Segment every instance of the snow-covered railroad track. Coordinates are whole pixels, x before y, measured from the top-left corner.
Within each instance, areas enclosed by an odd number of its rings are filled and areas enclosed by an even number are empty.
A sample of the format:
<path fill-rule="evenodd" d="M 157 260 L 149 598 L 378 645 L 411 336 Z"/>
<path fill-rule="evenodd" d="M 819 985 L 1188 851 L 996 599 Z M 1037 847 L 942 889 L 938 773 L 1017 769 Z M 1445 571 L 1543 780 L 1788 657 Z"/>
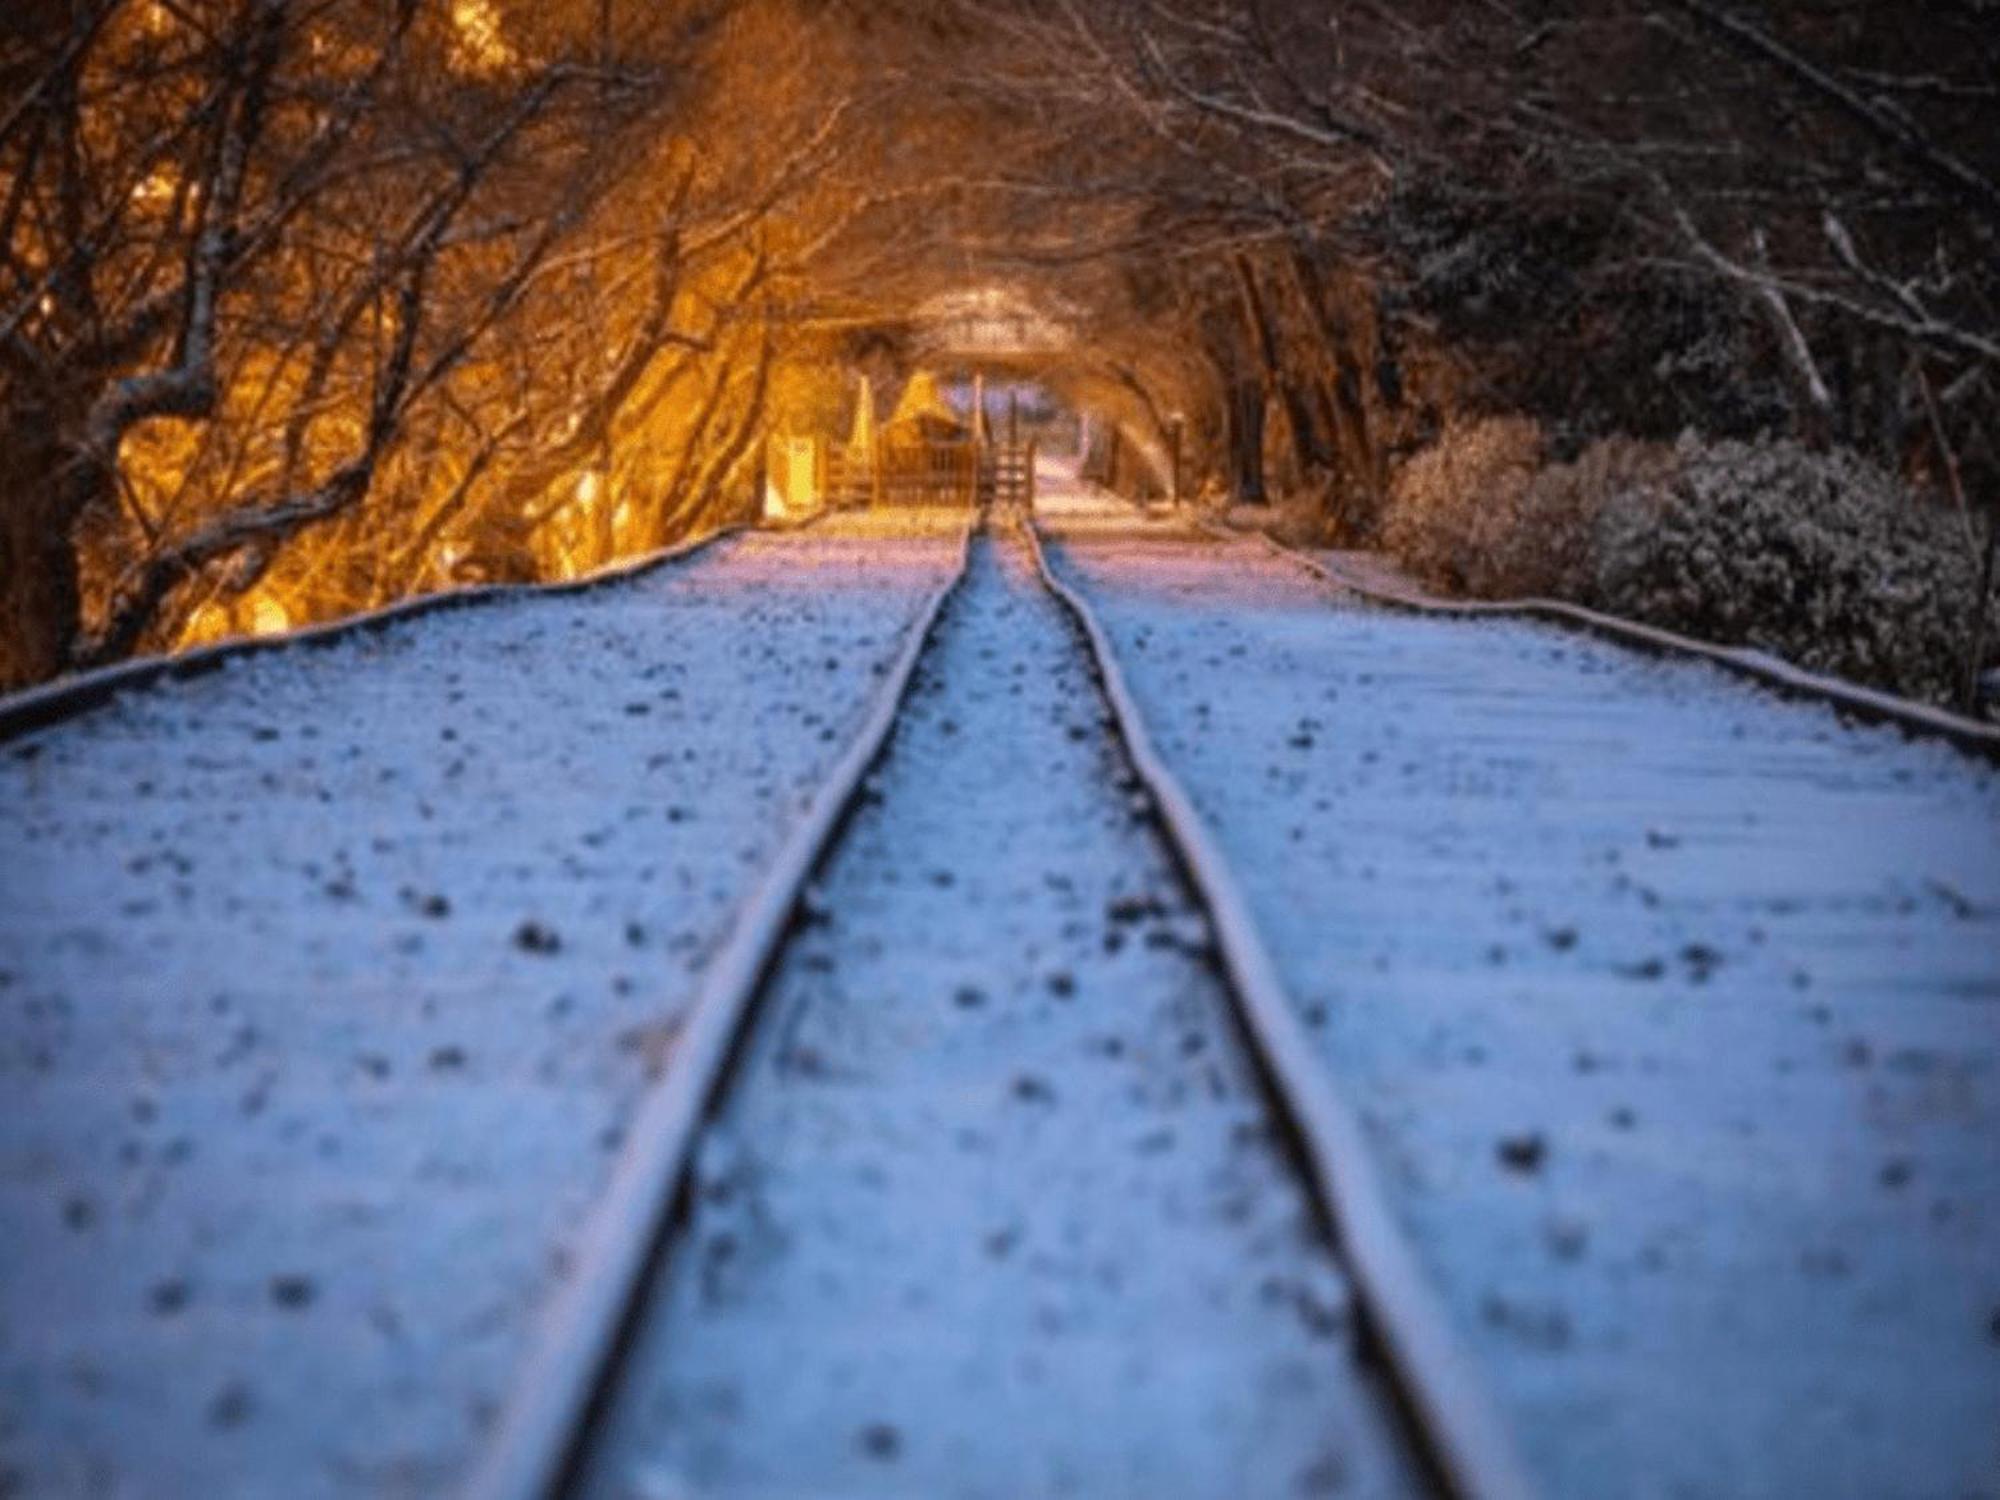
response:
<path fill-rule="evenodd" d="M 1285 1038 L 1232 888 L 1149 748 L 1087 611 L 1042 568 L 1033 536 L 978 542 L 965 581 L 890 684 L 901 716 L 878 718 L 856 753 L 879 762 L 767 886 L 778 927 L 705 1002 L 717 1022 L 677 1058 L 672 1119 L 635 1149 L 646 1188 L 602 1232 L 623 1247 L 579 1268 L 576 1303 L 525 1375 L 478 1494 L 632 1496 L 1520 1493 L 1511 1453 L 1384 1239 L 1387 1221 L 1328 1134 L 1342 1127 L 1303 1048 Z"/>
<path fill-rule="evenodd" d="M 1704 664 L 1636 653 L 1524 622 L 1431 620 L 1347 601 L 1254 542 L 1200 539 L 1070 484 L 1046 483 L 1051 562 L 1102 622 L 1159 746 L 1223 849 L 1316 1051 L 1361 1113 L 1385 1189 L 1462 1341 L 1481 1365 L 1535 1479 L 1549 1494 L 1985 1495 L 2000 1472 L 2000 1087 L 1992 1004 L 2000 988 L 2000 775 L 1954 750 L 1773 696 Z"/>
<path fill-rule="evenodd" d="M 191 680 L 260 656 L 342 644 L 430 616 L 499 603 L 557 600 L 636 582 L 672 564 L 688 561 L 743 532 L 743 526 L 733 526 L 573 579 L 550 583 L 476 585 L 420 595 L 355 615 L 276 634 L 234 637 L 185 651 L 118 662 L 0 698 L 0 743 L 68 721 L 113 702 L 120 696 L 160 684 Z"/>
<path fill-rule="evenodd" d="M 1071 612 L 1088 639 L 1099 681 L 1114 710 L 1124 746 L 1156 800 L 1186 877 L 1207 907 L 1244 1030 L 1287 1116 L 1317 1201 L 1354 1278 L 1365 1337 L 1386 1368 L 1427 1467 L 1449 1493 L 1471 1497 L 1524 1496 L 1532 1492 L 1513 1442 L 1412 1254 L 1381 1188 L 1360 1122 L 1315 1056 L 1225 857 L 1178 779 L 1159 754 L 1119 667 L 1111 641 L 1082 594 L 1063 581 L 1049 565 L 1034 525 L 1025 528 L 1040 577 Z"/>
<path fill-rule="evenodd" d="M 1564 601 L 1545 599 L 1486 600 L 1437 598 L 1397 578 L 1374 576 L 1351 555 L 1329 552 L 1318 556 L 1283 545 L 1264 532 L 1254 532 L 1251 539 L 1274 555 L 1320 579 L 1337 592 L 1421 616 L 1536 622 L 1599 638 L 1644 653 L 1708 662 L 1778 694 L 1831 707 L 1855 723 L 1890 725 L 1914 736 L 1932 738 L 2000 764 L 2000 726 L 1979 722 L 1955 712 L 1807 670 L 1755 648 L 1722 646 Z M 1243 535 L 1213 523 L 1203 528 L 1224 539 Z"/>
<path fill-rule="evenodd" d="M 835 516 L 803 533 L 736 536 L 655 572 L 577 595 L 528 594 L 349 632 L 313 650 L 260 649 L 198 675 L 123 685 L 112 702 L 0 745 L 0 1493 L 435 1497 L 461 1486 L 648 1085 L 677 1051 L 690 1002 L 743 901 L 862 722 L 915 619 L 959 563 L 964 519 Z"/>
<path fill-rule="evenodd" d="M 927 602 L 899 652 L 864 723 L 767 869 L 710 967 L 668 1067 L 644 1100 L 628 1130 L 629 1143 L 571 1261 L 566 1286 L 550 1307 L 470 1488 L 478 1497 L 541 1496 L 565 1486 L 583 1459 L 583 1445 L 610 1390 L 687 1174 L 702 1125 L 744 1036 L 759 991 L 800 908 L 804 884 L 857 806 L 864 776 L 886 747 L 914 676 L 948 600 L 964 580 L 973 535 L 970 526 L 961 536 L 957 567 Z"/>

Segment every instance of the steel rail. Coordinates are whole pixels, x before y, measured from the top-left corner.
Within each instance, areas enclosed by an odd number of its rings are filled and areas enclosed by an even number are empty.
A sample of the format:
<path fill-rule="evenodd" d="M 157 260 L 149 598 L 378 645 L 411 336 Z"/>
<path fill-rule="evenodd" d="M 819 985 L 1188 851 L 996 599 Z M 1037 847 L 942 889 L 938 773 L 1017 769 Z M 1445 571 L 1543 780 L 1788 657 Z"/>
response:
<path fill-rule="evenodd" d="M 1370 582 L 1275 540 L 1260 530 L 1208 525 L 1216 535 L 1259 540 L 1265 548 L 1331 586 L 1391 608 L 1439 617 L 1527 619 L 1585 633 L 1656 656 L 1687 656 L 1704 660 L 1790 698 L 1824 704 L 1849 717 L 1897 728 L 1912 736 L 1945 740 L 1965 753 L 2000 763 L 2000 728 L 1941 708 L 1804 669 L 1782 659 L 1751 648 L 1722 646 L 1561 600 L 1530 598 L 1503 600 L 1453 600 Z"/>
<path fill-rule="evenodd" d="M 548 583 L 474 585 L 417 596 L 352 616 L 284 632 L 231 639 L 184 652 L 129 660 L 0 697 L 0 743 L 70 720 L 110 702 L 120 694 L 163 681 L 189 679 L 208 674 L 239 658 L 303 648 L 318 648 L 424 616 L 494 603 L 586 593 L 635 579 L 754 529 L 742 523 L 571 579 Z"/>
<path fill-rule="evenodd" d="M 769 972 L 794 924 L 802 892 L 860 801 L 867 776 L 888 747 L 916 673 L 948 601 L 966 577 L 976 518 L 961 533 L 954 572 L 928 599 L 859 732 L 812 798 L 744 907 L 703 977 L 667 1071 L 642 1099 L 626 1131 L 627 1144 L 571 1255 L 567 1277 L 547 1309 L 495 1431 L 464 1491 L 473 1500 L 547 1500 L 575 1477 L 594 1421 L 615 1378 L 625 1339 L 666 1236 L 705 1120 L 723 1089 Z"/>
<path fill-rule="evenodd" d="M 1208 908 L 1222 969 L 1245 1033 L 1291 1126 L 1313 1190 L 1351 1275 L 1367 1329 L 1375 1338 L 1423 1458 L 1439 1482 L 1458 1500 L 1524 1500 L 1535 1493 L 1508 1430 L 1394 1217 L 1358 1117 L 1337 1091 L 1285 990 L 1226 860 L 1184 788 L 1156 750 L 1103 627 L 1081 594 L 1055 573 L 1032 518 L 1022 524 L 1041 580 L 1073 617 L 1086 641 L 1119 738 L 1160 815 L 1161 825 L 1190 885 Z"/>

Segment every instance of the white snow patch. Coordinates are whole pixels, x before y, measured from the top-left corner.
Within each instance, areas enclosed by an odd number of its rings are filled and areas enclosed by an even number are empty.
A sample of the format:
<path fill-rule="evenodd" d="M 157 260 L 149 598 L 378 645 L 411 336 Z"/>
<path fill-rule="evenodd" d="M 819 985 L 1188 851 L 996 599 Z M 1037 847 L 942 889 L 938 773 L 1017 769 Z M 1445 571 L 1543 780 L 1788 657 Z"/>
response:
<path fill-rule="evenodd" d="M 606 1166 L 644 1076 L 670 1063 L 680 1012 L 739 899 L 865 711 L 910 619 L 955 563 L 955 528 L 902 539 L 860 518 L 789 536 L 738 539 L 625 586 L 436 615 L 317 650 L 244 659 L 209 677 L 166 683 L 0 751 L 0 1492 L 437 1495 L 462 1471 Z"/>
<path fill-rule="evenodd" d="M 1055 563 L 1086 585 L 1167 755 L 1228 851 L 1293 993 L 1374 1133 L 1401 1212 L 1553 1494 L 1843 1496 L 1988 1494 L 2000 1472 L 2000 776 L 1955 752 L 1774 698 L 1706 665 L 1656 660 L 1532 624 L 1422 620 L 1347 605 L 1257 544 L 1203 544 L 1101 515 L 1063 528 Z"/>
<path fill-rule="evenodd" d="M 1357 1360 L 1350 1296 L 1271 1118 L 1207 956 L 1208 937 L 1152 823 L 1133 812 L 1130 769 L 1115 746 L 1080 643 L 1015 546 L 983 546 L 918 671 L 915 690 L 879 779 L 880 802 L 859 812 L 825 873 L 812 924 L 788 946 L 718 1126 L 700 1151 L 699 1196 L 632 1356 L 586 1492 L 871 1497 L 1397 1495 L 1415 1492 L 1377 1378 Z"/>

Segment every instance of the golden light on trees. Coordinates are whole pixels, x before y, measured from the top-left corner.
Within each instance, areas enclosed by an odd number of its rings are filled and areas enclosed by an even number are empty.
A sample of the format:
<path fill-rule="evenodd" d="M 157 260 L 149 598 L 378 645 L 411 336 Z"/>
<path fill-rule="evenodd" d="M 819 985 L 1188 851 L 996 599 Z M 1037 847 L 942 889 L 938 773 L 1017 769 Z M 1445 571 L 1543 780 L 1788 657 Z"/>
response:
<path fill-rule="evenodd" d="M 497 73 L 512 67 L 518 60 L 517 54 L 506 38 L 500 12 L 493 0 L 452 0 L 451 15 L 457 43 L 456 58 L 461 66 L 480 73 Z"/>
<path fill-rule="evenodd" d="M 642 6 L 556 0 L 529 10 L 497 0 L 330 0 L 306 9 L 274 0 L 191 0 L 119 10 L 72 42 L 56 30 L 8 78 L 45 72 L 61 110 L 0 113 L 0 324 L 38 344 L 33 378 L 4 369 L 10 504 L 0 511 L 0 682 L 19 682 L 97 658 L 307 622 L 454 583 L 570 575 L 714 524 L 750 507 L 772 379 L 795 355 L 778 299 L 801 285 L 818 209 L 796 218 L 838 140 L 827 121 L 843 82 L 803 72 L 811 25 L 781 0 L 667 0 Z M 732 92 L 776 56 L 799 67 L 754 103 Z"/>
<path fill-rule="evenodd" d="M 1972 129 L 1974 53 L 1876 6 L 1850 32 L 1806 15 L 1748 37 L 1707 0 L 1666 0 L 1729 64 L 1728 78 L 1636 114 L 1580 79 L 1653 77 L 1666 41 L 1613 7 L 1521 36 L 1505 8 L 1420 4 L 1395 25 L 1366 8 L 1272 1 L 1247 30 L 1210 0 L 316 0 L 144 0 L 63 10 L 68 22 L 0 32 L 0 649 L 0 687 L 221 632 L 316 620 L 457 583 L 563 576 L 754 512 L 767 436 L 843 439 L 873 418 L 855 407 L 863 380 L 890 398 L 918 365 L 1030 375 L 1102 416 L 1140 489 L 1189 467 L 1235 494 L 1312 493 L 1327 521 L 1367 534 L 1396 463 L 1459 406 L 1554 387 L 1663 423 L 1681 420 L 1655 379 L 1582 381 L 1577 360 L 1539 356 L 1554 338 L 1608 360 L 1655 311 L 1700 333 L 1731 297 L 1770 327 L 1765 358 L 1823 425 L 1835 400 L 1971 492 L 1991 441 L 1993 261 L 1965 231 L 1997 216 L 1991 133 Z M 1910 98 L 1923 128 L 1848 101 L 1848 128 L 1876 142 L 1864 180 L 1906 205 L 1891 218 L 1812 155 L 1824 134 L 1774 128 L 1763 56 L 1814 109 L 1826 105 L 1799 49 L 1875 49 L 1960 86 Z M 1526 344 L 1482 307 L 1555 287 L 1588 301 L 1533 319 Z M 1519 114 L 1516 72 L 1535 76 L 1540 117 Z M 1667 394 L 1684 403 L 1713 397 L 1691 375 Z M 1824 185 L 1810 212 L 1786 196 L 1799 181 Z M 1713 184 L 1676 161 L 1728 163 Z"/>

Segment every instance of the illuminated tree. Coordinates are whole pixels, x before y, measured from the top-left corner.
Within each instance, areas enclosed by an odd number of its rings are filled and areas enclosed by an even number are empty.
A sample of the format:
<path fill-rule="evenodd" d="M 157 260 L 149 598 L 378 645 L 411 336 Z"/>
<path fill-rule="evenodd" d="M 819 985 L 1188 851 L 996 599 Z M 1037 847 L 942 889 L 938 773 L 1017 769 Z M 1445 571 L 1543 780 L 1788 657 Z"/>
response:
<path fill-rule="evenodd" d="M 0 408 L 8 456 L 0 510 L 0 681 L 19 682 L 209 629 L 335 614 L 478 568 L 505 576 L 571 570 L 698 525 L 745 462 L 776 337 L 764 308 L 785 247 L 771 219 L 833 143 L 821 99 L 767 90 L 755 132 L 717 100 L 728 51 L 787 19 L 782 9 L 711 0 L 502 8 L 490 2 L 98 1 L 23 16 L 6 35 L 0 217 Z M 643 439 L 677 458 L 644 496 L 625 494 L 636 471 L 620 444 Z M 554 533 L 580 509 L 604 513 L 558 544 Z"/>
<path fill-rule="evenodd" d="M 1036 376 L 1113 416 L 1154 463 L 1184 435 L 1188 468 L 1244 499 L 1303 492 L 1341 536 L 1371 537 L 1392 472 L 1457 415 L 1518 412 L 1541 422 L 1560 456 L 1602 436 L 1787 432 L 1856 447 L 1974 508 L 2000 488 L 1995 446 L 2000 149 L 1990 20 L 1977 5 L 1788 7 L 1693 0 L 1476 7 L 1440 0 L 517 0 L 18 0 L 0 25 L 0 684 L 220 633 L 317 619 L 461 580 L 565 576 L 743 513 L 770 425 L 827 418 L 858 353 L 939 354 L 933 310 L 976 295 L 1028 310 L 1058 334 L 989 364 Z"/>

